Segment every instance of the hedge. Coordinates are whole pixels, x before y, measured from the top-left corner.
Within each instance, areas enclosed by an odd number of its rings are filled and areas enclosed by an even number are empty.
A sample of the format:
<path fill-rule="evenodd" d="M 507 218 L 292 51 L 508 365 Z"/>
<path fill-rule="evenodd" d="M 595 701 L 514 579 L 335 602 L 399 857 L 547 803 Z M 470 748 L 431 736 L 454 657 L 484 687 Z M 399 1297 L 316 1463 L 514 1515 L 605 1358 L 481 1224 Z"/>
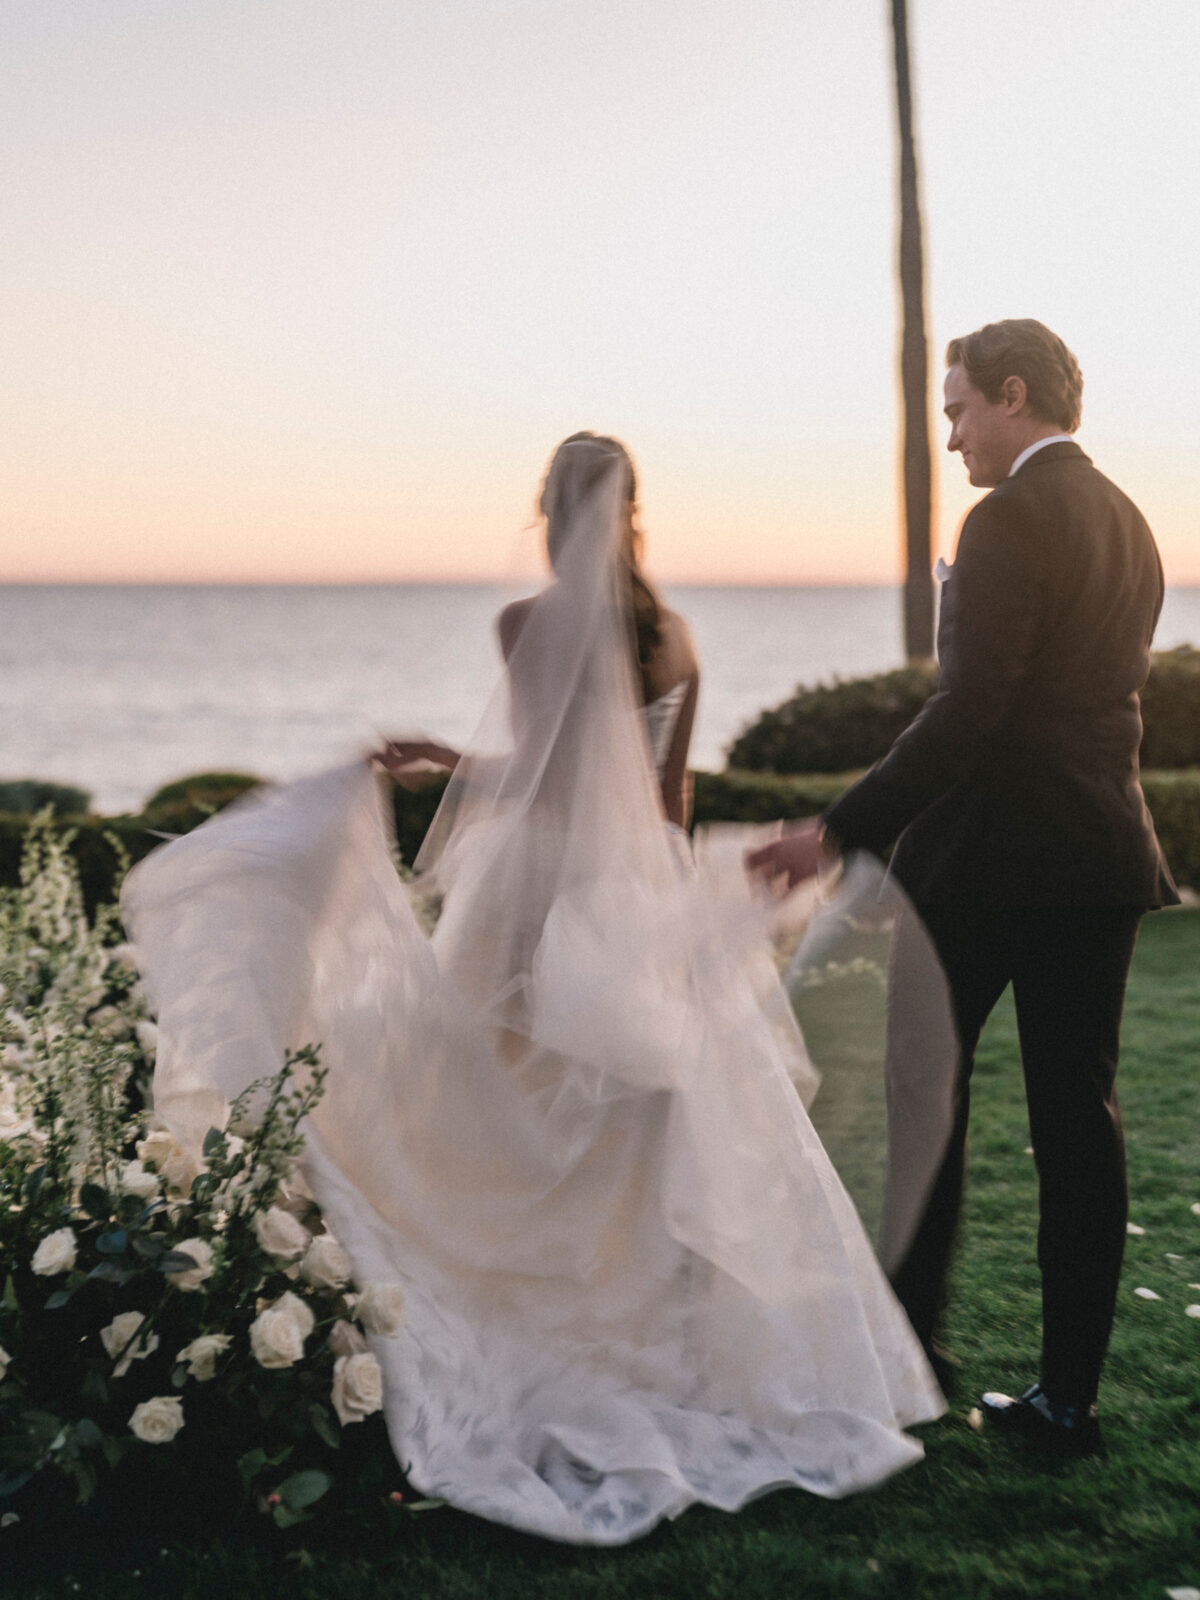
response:
<path fill-rule="evenodd" d="M 788 776 L 750 772 L 695 772 L 694 777 L 694 820 L 697 825 L 718 822 L 756 823 L 810 816 L 822 811 L 859 773 Z M 1178 883 L 1200 889 L 1200 767 L 1186 770 L 1143 772 L 1142 785 L 1165 854 Z M 97 903 L 111 898 L 118 857 L 112 839 L 136 862 L 161 842 L 145 816 L 107 819 L 94 818 L 59 824 L 74 831 L 73 852 L 80 866 L 85 899 L 90 913 Z M 395 787 L 393 803 L 400 858 L 411 865 L 446 784 L 437 780 L 414 794 Z M 0 814 L 0 886 L 17 883 L 21 852 L 29 817 Z"/>
<path fill-rule="evenodd" d="M 205 773 L 171 784 L 150 798 L 143 813 L 106 818 L 91 816 L 57 820 L 60 830 L 73 833 L 72 853 L 78 863 L 84 900 L 90 917 L 97 904 L 111 900 L 122 854 L 132 863 L 138 861 L 170 836 L 184 834 L 262 781 L 248 774 Z M 436 779 L 420 791 L 410 792 L 393 785 L 393 809 L 400 859 L 410 865 L 429 826 L 445 786 L 445 779 Z M 0 887 L 19 883 L 20 862 L 30 815 L 23 809 L 18 813 L 0 813 Z"/>
<path fill-rule="evenodd" d="M 734 741 L 729 753 L 729 768 L 780 773 L 838 772 L 868 767 L 881 757 L 920 709 L 937 682 L 933 666 L 911 666 L 876 676 L 799 689 L 787 701 L 766 711 Z M 1183 646 L 1153 655 L 1150 676 L 1142 692 L 1143 736 L 1140 761 L 1146 770 L 1167 770 L 1200 766 L 1200 650 Z"/>

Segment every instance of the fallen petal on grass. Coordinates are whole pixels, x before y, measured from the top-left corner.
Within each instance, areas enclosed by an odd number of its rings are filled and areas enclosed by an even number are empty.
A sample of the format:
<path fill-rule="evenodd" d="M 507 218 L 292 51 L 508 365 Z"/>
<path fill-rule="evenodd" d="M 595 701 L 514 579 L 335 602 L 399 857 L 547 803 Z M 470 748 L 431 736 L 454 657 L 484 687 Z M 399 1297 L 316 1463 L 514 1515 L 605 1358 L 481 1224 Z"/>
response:
<path fill-rule="evenodd" d="M 1192 1318 L 1200 1319 L 1200 1304 L 1193 1304 L 1185 1308 L 1185 1315 Z"/>
<path fill-rule="evenodd" d="M 1126 1226 L 1126 1231 L 1129 1236 L 1141 1236 L 1145 1235 L 1146 1231 L 1144 1227 L 1132 1222 L 1128 1222 Z"/>
<path fill-rule="evenodd" d="M 1154 1291 L 1146 1287 L 1136 1287 L 1133 1292 L 1136 1296 L 1144 1300 L 1151 1301 L 1160 1301 L 1162 1297 Z"/>
<path fill-rule="evenodd" d="M 973 1407 L 966 1414 L 965 1420 L 970 1428 L 977 1432 L 982 1431 L 984 1423 L 982 1412 L 978 1407 Z"/>

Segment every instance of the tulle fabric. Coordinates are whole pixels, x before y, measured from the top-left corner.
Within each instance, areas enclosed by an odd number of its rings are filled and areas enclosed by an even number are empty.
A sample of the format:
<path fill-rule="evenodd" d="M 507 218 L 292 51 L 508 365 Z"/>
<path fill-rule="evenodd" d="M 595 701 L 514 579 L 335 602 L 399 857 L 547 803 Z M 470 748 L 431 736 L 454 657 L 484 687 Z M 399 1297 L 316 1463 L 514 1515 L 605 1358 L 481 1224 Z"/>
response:
<path fill-rule="evenodd" d="M 623 1543 L 698 1501 L 731 1510 L 784 1484 L 835 1497 L 872 1484 L 921 1456 L 904 1426 L 936 1417 L 945 1405 L 849 1200 L 803 1109 L 816 1080 L 770 959 L 761 905 L 719 852 L 687 868 L 663 823 L 633 681 L 614 557 L 623 487 L 619 464 L 580 498 L 552 585 L 533 607 L 481 735 L 459 770 L 423 854 L 427 878 L 446 898 L 434 936 L 427 936 L 395 871 L 379 780 L 361 763 L 254 798 L 151 856 L 131 874 L 123 905 L 160 1020 L 156 1113 L 193 1148 L 247 1083 L 276 1070 L 284 1048 L 318 1041 L 330 1078 L 308 1132 L 307 1177 L 360 1282 L 402 1281 L 410 1308 L 402 1335 L 372 1342 L 385 1374 L 387 1422 L 397 1457 L 419 1489 L 494 1520 L 559 1540 Z"/>

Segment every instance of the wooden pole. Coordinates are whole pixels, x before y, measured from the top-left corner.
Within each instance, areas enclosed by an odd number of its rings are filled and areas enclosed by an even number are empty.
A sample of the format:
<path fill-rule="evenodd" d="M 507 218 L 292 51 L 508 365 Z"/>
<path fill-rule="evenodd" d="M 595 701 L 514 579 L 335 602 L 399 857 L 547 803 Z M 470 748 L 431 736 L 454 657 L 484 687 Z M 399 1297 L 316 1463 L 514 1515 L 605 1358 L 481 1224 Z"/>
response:
<path fill-rule="evenodd" d="M 899 145 L 899 270 L 902 318 L 900 363 L 903 410 L 903 469 L 906 572 L 904 592 L 904 638 L 908 661 L 930 660 L 934 653 L 934 592 L 931 571 L 932 474 L 928 402 L 928 357 L 925 317 L 923 245 L 914 131 L 907 23 L 907 0 L 891 0 Z"/>

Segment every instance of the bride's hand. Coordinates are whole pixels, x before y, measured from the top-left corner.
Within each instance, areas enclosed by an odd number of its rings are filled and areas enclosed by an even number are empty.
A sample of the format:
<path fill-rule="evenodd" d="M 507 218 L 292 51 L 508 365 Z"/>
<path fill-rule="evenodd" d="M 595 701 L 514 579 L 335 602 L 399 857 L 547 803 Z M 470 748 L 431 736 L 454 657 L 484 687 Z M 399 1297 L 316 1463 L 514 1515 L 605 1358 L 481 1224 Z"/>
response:
<path fill-rule="evenodd" d="M 381 747 L 372 753 L 368 760 L 388 773 L 396 783 L 409 790 L 419 790 L 441 771 L 453 770 L 458 760 L 457 752 L 426 739 L 385 740 Z"/>

